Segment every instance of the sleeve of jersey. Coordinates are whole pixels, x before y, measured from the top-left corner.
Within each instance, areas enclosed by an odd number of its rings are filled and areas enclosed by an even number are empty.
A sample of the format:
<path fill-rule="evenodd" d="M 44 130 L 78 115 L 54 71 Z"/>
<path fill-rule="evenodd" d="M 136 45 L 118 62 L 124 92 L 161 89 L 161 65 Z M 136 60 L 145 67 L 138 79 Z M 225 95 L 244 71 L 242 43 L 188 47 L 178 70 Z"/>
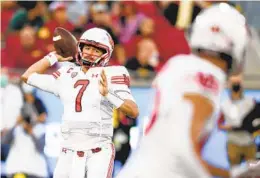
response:
<path fill-rule="evenodd" d="M 111 87 L 116 95 L 117 95 L 122 99 L 127 99 L 131 100 L 135 102 L 135 101 L 132 95 L 129 86 L 130 88 L 130 77 L 128 72 L 125 68 L 124 71 L 119 73 L 112 76 L 111 75 L 110 81 Z"/>
<path fill-rule="evenodd" d="M 27 82 L 28 84 L 45 91 L 51 93 L 52 93 L 58 96 L 58 88 L 57 81 L 52 75 L 42 74 L 34 73 L 30 75 Z"/>
<path fill-rule="evenodd" d="M 28 79 L 28 84 L 29 84 L 40 89 L 50 93 L 56 94 L 54 95 L 58 96 L 59 94 L 59 81 L 62 77 L 64 72 L 66 72 L 67 67 L 61 67 L 60 69 L 52 73 L 52 75 L 44 74 L 33 73 Z"/>

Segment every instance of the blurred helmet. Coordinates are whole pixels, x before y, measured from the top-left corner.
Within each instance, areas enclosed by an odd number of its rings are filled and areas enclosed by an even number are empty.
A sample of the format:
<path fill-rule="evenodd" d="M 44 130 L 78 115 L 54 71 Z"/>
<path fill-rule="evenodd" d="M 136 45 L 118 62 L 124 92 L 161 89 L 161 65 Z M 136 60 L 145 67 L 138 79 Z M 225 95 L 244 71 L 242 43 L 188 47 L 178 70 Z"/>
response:
<path fill-rule="evenodd" d="M 79 40 L 77 47 L 78 48 L 77 61 L 80 65 L 89 66 L 87 67 L 100 66 L 105 66 L 108 62 L 112 54 L 114 47 L 114 43 L 111 36 L 110 35 L 107 31 L 99 28 L 91 28 L 83 33 Z M 83 56 L 82 52 L 84 45 L 90 45 L 96 47 L 105 51 L 105 53 L 100 57 L 99 57 L 93 61 L 88 59 L 84 59 Z M 93 58 L 93 56 L 89 55 L 88 58 Z"/>
<path fill-rule="evenodd" d="M 228 69 L 230 73 L 239 73 L 242 69 L 244 64 L 246 48 L 250 37 L 246 23 L 245 17 L 234 8 L 226 3 L 219 3 L 208 8 L 204 10 L 197 16 L 193 25 L 191 34 L 190 43 L 192 49 L 197 52 L 204 51 L 210 52 L 213 54 L 217 55 L 228 62 Z"/>

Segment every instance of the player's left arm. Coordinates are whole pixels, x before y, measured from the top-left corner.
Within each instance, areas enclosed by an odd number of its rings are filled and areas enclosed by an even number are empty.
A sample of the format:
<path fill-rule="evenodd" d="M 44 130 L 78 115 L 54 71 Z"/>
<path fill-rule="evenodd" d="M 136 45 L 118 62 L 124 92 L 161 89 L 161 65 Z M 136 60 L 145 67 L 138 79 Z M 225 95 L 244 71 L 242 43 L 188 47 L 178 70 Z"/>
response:
<path fill-rule="evenodd" d="M 203 139 L 202 141 L 201 135 L 202 131 L 205 126 L 205 124 L 210 117 L 212 116 L 213 112 L 213 106 L 210 100 L 206 97 L 201 94 L 195 93 L 185 93 L 184 95 L 184 99 L 190 103 L 192 107 L 191 108 L 193 117 L 191 127 L 191 135 L 194 149 L 197 156 L 197 157 L 203 165 L 211 174 L 215 176 L 226 177 L 230 177 L 229 171 L 226 170 L 212 165 L 203 159 L 201 154 L 202 150 L 202 145 Z"/>
<path fill-rule="evenodd" d="M 207 122 L 214 114 L 214 97 L 218 96 L 219 90 L 219 86 L 218 82 L 215 77 L 210 74 L 202 73 L 197 73 L 195 79 L 190 80 L 188 84 L 184 86 L 185 90 L 183 98 L 186 102 L 190 103 L 190 107 L 185 110 L 191 111 L 192 122 L 190 127 L 191 131 L 191 136 L 194 150 L 197 156 L 201 163 L 213 176 L 226 177 L 237 177 L 249 169 L 246 167 L 240 167 L 232 168 L 228 170 L 212 165 L 202 158 L 202 150 L 208 136 L 205 131 L 205 127 Z M 203 82 L 206 80 L 208 82 Z"/>
<path fill-rule="evenodd" d="M 211 119 L 215 112 L 215 102 L 218 97 L 220 91 L 220 87 L 221 87 L 219 82 L 213 74 L 201 72 L 190 73 L 185 75 L 182 80 L 185 81 L 186 85 L 183 85 L 183 98 L 185 102 L 190 104 L 186 106 L 186 114 L 189 113 L 191 119 L 190 132 L 191 139 L 194 151 L 199 159 L 201 164 L 206 168 L 211 175 L 215 176 L 224 177 L 230 177 L 230 172 L 227 170 L 213 165 L 204 160 L 202 156 L 202 150 L 209 136 L 210 132 L 206 128 L 209 119 Z"/>
<path fill-rule="evenodd" d="M 137 104 L 136 104 L 134 99 L 129 88 L 129 75 L 127 71 L 124 73 L 117 76 L 112 76 L 111 81 L 107 81 L 107 77 L 104 71 L 104 69 L 101 74 L 100 87 L 100 91 L 101 95 L 105 96 L 115 107 L 116 108 L 120 110 L 127 115 L 132 118 L 137 118 L 139 114 L 139 110 Z M 111 84 L 110 85 L 110 86 L 107 85 Z"/>

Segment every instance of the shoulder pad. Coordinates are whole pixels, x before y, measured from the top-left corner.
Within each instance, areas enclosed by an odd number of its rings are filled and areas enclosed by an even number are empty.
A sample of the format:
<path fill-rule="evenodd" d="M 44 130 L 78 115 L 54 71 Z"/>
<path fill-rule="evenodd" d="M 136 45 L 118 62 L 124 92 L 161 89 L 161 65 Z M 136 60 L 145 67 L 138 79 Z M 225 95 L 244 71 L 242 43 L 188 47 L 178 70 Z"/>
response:
<path fill-rule="evenodd" d="M 129 76 L 128 70 L 123 66 L 108 66 L 110 67 L 105 67 L 105 72 L 108 74 L 106 75 L 112 76 L 125 75 Z"/>
<path fill-rule="evenodd" d="M 108 77 L 112 84 L 124 84 L 128 86 L 129 88 L 130 84 L 130 79 L 129 74 L 127 70 L 124 66 L 113 66 L 111 67 L 106 67 L 105 70 L 106 74 L 107 72 Z"/>

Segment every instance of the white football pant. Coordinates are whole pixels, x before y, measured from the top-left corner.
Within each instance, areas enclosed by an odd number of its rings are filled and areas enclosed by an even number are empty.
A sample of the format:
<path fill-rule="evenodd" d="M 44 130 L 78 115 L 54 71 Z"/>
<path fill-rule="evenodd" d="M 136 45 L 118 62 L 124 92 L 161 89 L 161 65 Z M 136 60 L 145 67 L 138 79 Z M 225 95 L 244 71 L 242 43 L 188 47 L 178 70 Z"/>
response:
<path fill-rule="evenodd" d="M 101 151 L 100 148 L 96 148 L 91 150 L 83 151 L 76 151 L 64 148 L 62 150 L 59 157 L 54 173 L 54 178 L 112 178 L 113 167 L 114 163 L 115 152 L 113 144 L 105 144 L 107 145 L 101 147 Z"/>

